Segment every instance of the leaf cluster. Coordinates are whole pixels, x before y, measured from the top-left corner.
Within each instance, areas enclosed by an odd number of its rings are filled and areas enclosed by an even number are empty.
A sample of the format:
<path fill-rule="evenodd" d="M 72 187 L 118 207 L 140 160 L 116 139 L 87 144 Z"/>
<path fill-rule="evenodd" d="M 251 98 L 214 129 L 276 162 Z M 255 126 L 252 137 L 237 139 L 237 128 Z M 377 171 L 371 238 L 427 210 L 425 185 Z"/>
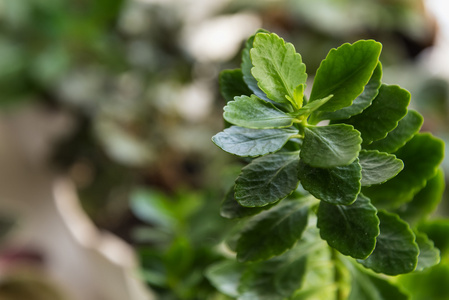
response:
<path fill-rule="evenodd" d="M 379 59 L 383 45 L 373 40 L 362 40 L 330 50 L 318 69 L 312 83 L 307 78 L 306 67 L 293 45 L 273 33 L 261 30 L 249 38 L 242 52 L 241 69 L 222 71 L 219 78 L 222 96 L 227 100 L 223 116 L 229 126 L 211 140 L 226 152 L 245 158 L 247 162 L 221 206 L 222 217 L 238 220 L 237 229 L 227 244 L 236 254 L 237 262 L 230 260 L 209 268 L 208 277 L 215 286 L 229 296 L 241 299 L 407 299 L 411 296 L 404 292 L 386 276 L 381 277 L 377 273 L 392 276 L 421 271 L 440 262 L 440 251 L 420 228 L 439 202 L 445 186 L 439 166 L 443 158 L 444 142 L 428 133 L 419 133 L 424 118 L 417 112 L 408 108 L 411 93 L 395 85 L 382 84 L 382 66 Z M 328 267 L 315 267 L 321 262 L 329 263 Z M 311 85 L 309 97 L 305 94 L 307 84 Z"/>

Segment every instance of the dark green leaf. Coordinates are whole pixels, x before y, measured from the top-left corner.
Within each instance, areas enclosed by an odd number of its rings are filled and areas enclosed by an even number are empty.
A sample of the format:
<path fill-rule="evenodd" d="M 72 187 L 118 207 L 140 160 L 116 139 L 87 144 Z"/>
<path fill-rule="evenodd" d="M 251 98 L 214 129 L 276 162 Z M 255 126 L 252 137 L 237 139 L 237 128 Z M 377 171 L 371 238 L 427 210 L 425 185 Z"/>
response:
<path fill-rule="evenodd" d="M 356 266 L 351 265 L 349 268 L 351 272 L 351 290 L 347 300 L 409 300 L 409 296 L 403 292 L 402 292 L 400 288 L 391 282 L 386 279 L 388 278 L 382 278 L 376 275 L 368 273 L 367 271 L 363 270 Z"/>
<path fill-rule="evenodd" d="M 238 300 L 251 300 L 255 299 L 262 300 L 283 300 L 284 298 L 277 290 L 274 283 L 274 277 L 279 266 L 279 261 L 270 261 L 253 264 L 248 267 L 243 274 L 238 290 L 239 294 Z"/>
<path fill-rule="evenodd" d="M 362 265 L 375 271 L 375 272 L 382 273 L 389 275 L 397 275 L 411 272 L 416 269 L 418 258 L 419 250 L 418 246 L 415 242 L 415 236 L 409 227 L 407 223 L 403 221 L 395 214 L 388 213 L 383 211 L 379 211 L 378 215 L 380 222 L 380 235 L 378 236 L 376 246 L 372 254 L 366 260 L 358 260 Z"/>
<path fill-rule="evenodd" d="M 283 128 L 292 126 L 293 122 L 293 117 L 280 110 L 270 103 L 260 99 L 253 95 L 251 98 L 247 96 L 235 97 L 233 101 L 228 102 L 227 106 L 224 107 L 224 119 L 230 123 L 242 127 L 258 129 Z"/>
<path fill-rule="evenodd" d="M 306 68 L 302 61 L 300 54 L 296 53 L 294 46 L 289 43 L 285 43 L 284 40 L 275 34 L 258 33 L 254 39 L 253 48 L 250 52 L 251 60 L 254 67 L 251 71 L 253 75 L 256 79 L 261 90 L 265 92 L 269 99 L 279 103 L 287 103 L 290 101 L 294 107 L 299 108 L 298 103 L 301 99 L 296 99 L 298 95 L 295 90 L 300 84 L 305 84 L 307 79 Z M 290 100 L 285 96 L 289 96 Z"/>
<path fill-rule="evenodd" d="M 220 214 L 222 217 L 232 219 L 237 218 L 241 218 L 258 214 L 259 213 L 272 207 L 274 205 L 268 205 L 261 207 L 246 207 L 242 206 L 235 200 L 234 193 L 234 186 L 227 194 L 221 206 Z"/>
<path fill-rule="evenodd" d="M 336 124 L 338 125 L 322 126 L 311 126 L 305 128 L 305 135 L 303 145 L 300 154 L 301 160 L 305 163 L 313 167 L 324 168 L 329 168 L 348 165 L 354 161 L 357 157 L 361 148 L 361 142 L 360 133 L 351 126 L 342 124 Z"/>
<path fill-rule="evenodd" d="M 298 176 L 303 187 L 315 197 L 326 202 L 333 204 L 349 205 L 355 201 L 360 191 L 361 185 L 361 167 L 357 159 L 351 164 L 346 166 L 322 169 L 311 167 L 300 160 Z"/>
<path fill-rule="evenodd" d="M 402 204 L 411 200 L 417 192 L 421 190 L 425 185 L 428 179 L 432 178 L 436 174 L 438 167 L 442 160 L 444 155 L 444 143 L 440 140 L 427 133 L 417 134 L 404 146 L 395 153 L 398 159 L 402 160 L 404 164 L 404 168 L 397 176 L 383 184 L 369 187 L 363 189 L 363 193 L 369 197 L 376 206 L 391 207 L 396 208 Z"/>
<path fill-rule="evenodd" d="M 235 188 L 235 199 L 242 205 L 246 207 L 260 207 L 274 203 L 286 197 L 294 191 L 298 185 L 298 181 L 297 177 L 299 157 L 298 152 L 280 152 L 261 157 L 252 161 L 250 164 L 243 168 L 241 173 L 236 181 Z"/>
<path fill-rule="evenodd" d="M 245 95 L 250 96 L 252 92 L 243 80 L 243 75 L 241 69 L 236 69 L 232 70 L 225 70 L 220 73 L 219 78 L 220 92 L 224 99 L 228 102 L 234 99 L 234 97 L 239 96 Z"/>
<path fill-rule="evenodd" d="M 421 271 L 425 269 L 433 266 L 439 263 L 440 259 L 440 252 L 434 245 L 433 241 L 429 240 L 426 234 L 422 233 L 418 233 L 416 236 L 416 243 L 418 244 L 419 248 L 418 265 L 417 263 L 416 271 Z"/>
<path fill-rule="evenodd" d="M 415 272 L 400 276 L 397 280 L 404 290 L 407 290 L 411 296 L 410 300 L 447 300 L 449 293 L 449 265 L 445 264 L 440 264 L 421 272 Z"/>
<path fill-rule="evenodd" d="M 303 256 L 298 259 L 291 261 L 289 261 L 278 268 L 275 274 L 274 280 L 276 289 L 280 295 L 286 297 L 290 297 L 294 292 L 300 288 L 306 272 L 307 256 Z"/>
<path fill-rule="evenodd" d="M 389 132 L 385 138 L 375 141 L 369 145 L 365 145 L 364 148 L 369 149 L 378 150 L 382 152 L 393 153 L 403 146 L 417 133 L 418 133 L 423 123 L 423 117 L 417 112 L 409 109 L 407 114 L 404 118 L 400 120 L 396 128 Z"/>
<path fill-rule="evenodd" d="M 362 150 L 359 155 L 360 164 L 362 167 L 362 180 L 361 182 L 362 186 L 368 186 L 382 183 L 390 179 L 395 176 L 403 169 L 404 165 L 402 161 L 398 159 L 394 155 L 377 151 L 378 150 Z"/>
<path fill-rule="evenodd" d="M 237 259 L 240 261 L 252 261 L 265 260 L 269 258 L 283 253 L 292 247 L 301 237 L 307 225 L 308 211 L 308 207 L 302 203 L 297 201 L 287 201 L 252 218 L 244 229 L 237 243 Z"/>
<path fill-rule="evenodd" d="M 275 152 L 283 147 L 292 136 L 299 132 L 294 128 L 278 129 L 266 129 L 262 130 L 245 128 L 236 126 L 231 126 L 213 137 L 212 140 L 218 147 L 229 153 L 245 157 L 254 157 L 264 155 Z"/>
<path fill-rule="evenodd" d="M 254 77 L 251 72 L 251 70 L 253 67 L 250 56 L 250 51 L 253 47 L 253 41 L 254 43 L 255 34 L 248 39 L 242 52 L 242 61 L 241 68 L 243 75 L 243 80 L 256 96 L 264 100 L 270 101 L 264 92 L 259 88 L 257 80 Z M 260 32 L 264 32 L 267 33 L 267 31 L 260 29 L 262 30 L 258 30 L 256 34 Z"/>
<path fill-rule="evenodd" d="M 320 204 L 317 215 L 318 217 L 317 226 L 320 230 L 320 236 L 327 241 L 329 245 L 344 254 L 356 258 L 363 259 L 369 256 L 375 248 L 376 242 L 376 238 L 379 234 L 379 220 L 376 214 L 377 212 L 376 208 L 371 204 L 369 199 L 359 194 L 357 199 L 352 205 L 337 205 L 329 204 L 323 201 Z"/>
<path fill-rule="evenodd" d="M 379 89 L 381 85 L 382 73 L 382 67 L 380 62 L 379 62 L 371 77 L 371 78 L 361 94 L 353 101 L 352 105 L 345 107 L 334 112 L 320 112 L 317 117 L 321 120 L 335 120 L 346 119 L 354 115 L 360 114 L 363 110 L 370 106 L 373 100 L 377 96 Z"/>
<path fill-rule="evenodd" d="M 226 295 L 233 297 L 237 297 L 239 293 L 238 292 L 238 288 L 240 280 L 244 271 L 244 265 L 235 261 L 228 260 L 217 263 L 209 267 L 206 271 L 206 276 L 213 286 Z"/>
<path fill-rule="evenodd" d="M 360 114 L 351 117 L 340 122 L 353 125 L 355 129 L 359 130 L 361 133 L 364 145 L 369 144 L 374 141 L 385 138 L 389 132 L 393 130 L 397 126 L 399 121 L 407 114 L 407 107 L 410 101 L 410 93 L 398 86 L 391 86 L 383 84 L 380 88 L 377 96 L 373 101 L 371 105 Z"/>
<path fill-rule="evenodd" d="M 414 196 L 412 201 L 406 203 L 397 210 L 397 212 L 401 218 L 405 220 L 411 224 L 414 224 L 429 217 L 429 216 L 436 208 L 442 199 L 445 188 L 445 180 L 443 171 L 440 168 L 436 175 L 432 178 L 428 180 L 426 186 L 421 190 Z"/>
<path fill-rule="evenodd" d="M 325 60 L 323 60 L 316 74 L 314 81 L 310 98 L 310 102 L 326 97 L 331 94 L 335 96 L 318 110 L 322 111 L 331 112 L 349 106 L 363 91 L 365 86 L 369 81 L 378 63 L 378 60 L 382 47 L 380 43 L 370 40 L 362 41 L 351 44 L 344 44 L 338 48 L 330 51 Z"/>

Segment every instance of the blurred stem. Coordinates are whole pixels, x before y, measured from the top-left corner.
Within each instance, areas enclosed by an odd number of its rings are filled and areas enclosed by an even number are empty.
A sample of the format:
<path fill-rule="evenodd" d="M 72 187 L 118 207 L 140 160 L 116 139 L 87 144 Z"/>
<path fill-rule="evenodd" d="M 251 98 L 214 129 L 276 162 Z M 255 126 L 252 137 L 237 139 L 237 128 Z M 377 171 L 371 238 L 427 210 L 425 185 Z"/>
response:
<path fill-rule="evenodd" d="M 333 248 L 331 250 L 331 258 L 334 263 L 335 268 L 334 273 L 334 281 L 336 285 L 336 295 L 335 299 L 338 300 L 344 300 L 345 298 L 345 294 L 343 288 L 344 275 L 341 270 L 341 262 L 339 258 L 338 259 L 339 252 Z"/>

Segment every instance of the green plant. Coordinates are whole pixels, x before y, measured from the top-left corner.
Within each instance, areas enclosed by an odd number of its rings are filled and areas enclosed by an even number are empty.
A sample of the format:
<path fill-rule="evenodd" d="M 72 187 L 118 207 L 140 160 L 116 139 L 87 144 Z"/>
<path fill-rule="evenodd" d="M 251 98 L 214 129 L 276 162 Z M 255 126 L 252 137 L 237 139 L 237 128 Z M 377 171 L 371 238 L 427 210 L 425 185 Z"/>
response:
<path fill-rule="evenodd" d="M 305 96 L 307 77 L 306 68 L 295 48 L 275 34 L 261 30 L 248 40 L 243 51 L 241 69 L 223 71 L 219 78 L 222 95 L 228 102 L 223 111 L 227 128 L 213 137 L 213 142 L 224 151 L 243 157 L 248 164 L 242 170 L 222 204 L 221 213 L 223 217 L 238 220 L 234 233 L 227 241 L 229 248 L 236 253 L 236 260 L 230 258 L 209 268 L 206 274 L 213 285 L 228 296 L 241 299 L 408 299 L 414 297 L 412 280 L 408 275 L 394 276 L 409 273 L 413 276 L 428 276 L 439 261 L 446 262 L 447 251 L 442 247 L 438 249 L 427 233 L 440 245 L 445 244 L 442 232 L 448 233 L 446 220 L 436 223 L 427 220 L 441 199 L 444 188 L 444 176 L 439 166 L 443 158 L 444 143 L 430 134 L 418 132 L 424 120 L 418 112 L 408 109 L 411 94 L 398 86 L 382 84 L 382 67 L 379 61 L 382 45 L 374 40 L 363 40 L 331 50 L 316 72 L 309 98 Z"/>

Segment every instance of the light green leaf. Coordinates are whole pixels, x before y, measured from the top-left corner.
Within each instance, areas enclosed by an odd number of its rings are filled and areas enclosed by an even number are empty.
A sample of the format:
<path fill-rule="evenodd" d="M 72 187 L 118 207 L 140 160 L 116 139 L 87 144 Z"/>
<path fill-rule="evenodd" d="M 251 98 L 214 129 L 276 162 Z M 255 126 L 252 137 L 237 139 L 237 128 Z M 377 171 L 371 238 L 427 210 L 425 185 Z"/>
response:
<path fill-rule="evenodd" d="M 223 97 L 227 102 L 233 100 L 235 96 L 240 96 L 245 95 L 249 96 L 253 93 L 247 86 L 243 79 L 243 75 L 241 69 L 235 69 L 233 70 L 224 70 L 220 73 L 219 78 L 220 92 Z"/>
<path fill-rule="evenodd" d="M 356 200 L 361 188 L 361 167 L 357 158 L 354 162 L 346 166 L 330 168 L 317 168 L 309 166 L 300 159 L 298 176 L 302 186 L 316 198 L 332 204 L 350 205 Z"/>
<path fill-rule="evenodd" d="M 418 133 L 423 123 L 423 117 L 417 112 L 412 110 L 408 110 L 408 112 L 404 118 L 400 120 L 396 128 L 389 132 L 385 138 L 375 141 L 368 145 L 364 145 L 364 148 L 369 149 L 378 150 L 382 152 L 394 153 L 400 148 L 406 144 L 416 133 Z"/>
<path fill-rule="evenodd" d="M 253 47 L 254 38 L 258 32 L 267 33 L 268 31 L 261 29 L 259 29 L 256 34 L 252 36 L 248 39 L 242 52 L 242 61 L 241 68 L 243 75 L 243 79 L 245 83 L 246 83 L 250 90 L 252 90 L 255 95 L 263 100 L 270 101 L 264 92 L 259 88 L 257 80 L 254 77 L 251 72 L 251 70 L 253 67 L 250 56 L 250 51 Z"/>
<path fill-rule="evenodd" d="M 409 300 L 409 296 L 402 291 L 399 287 L 395 285 L 386 278 L 382 278 L 376 275 L 368 273 L 366 270 L 361 270 L 360 267 L 353 265 L 349 266 L 349 262 L 346 264 L 351 272 L 351 290 L 347 300 Z"/>
<path fill-rule="evenodd" d="M 444 142 L 428 133 L 422 134 L 417 134 L 404 146 L 398 150 L 395 154 L 397 158 L 402 160 L 404 164 L 404 168 L 397 176 L 381 185 L 374 185 L 363 189 L 363 193 L 369 197 L 376 206 L 395 208 L 406 202 L 411 201 L 415 194 L 421 190 L 425 185 L 427 181 L 435 175 L 442 160 L 444 155 Z"/>
<path fill-rule="evenodd" d="M 224 108 L 224 112 L 223 116 L 225 120 L 232 124 L 243 127 L 257 129 L 285 128 L 293 125 L 293 117 L 280 110 L 270 103 L 260 99 L 253 95 L 251 98 L 247 96 L 235 97 L 234 101 L 230 101 Z"/>
<path fill-rule="evenodd" d="M 417 266 L 415 271 L 421 271 L 425 269 L 433 266 L 439 263 L 440 259 L 440 251 L 434 247 L 434 243 L 428 238 L 426 234 L 422 233 L 418 233 L 416 236 L 416 242 L 419 247 L 419 253 Z"/>
<path fill-rule="evenodd" d="M 310 102 L 323 98 L 331 94 L 335 95 L 331 101 L 320 107 L 320 111 L 332 112 L 350 105 L 363 91 L 365 86 L 369 81 L 378 63 L 379 56 L 382 48 L 381 44 L 372 40 L 362 40 L 352 44 L 346 43 L 336 49 L 332 49 L 323 61 L 317 71 L 314 81 L 310 98 Z"/>
<path fill-rule="evenodd" d="M 259 213 L 272 207 L 274 205 L 268 205 L 261 207 L 246 207 L 242 206 L 235 200 L 234 193 L 234 186 L 226 195 L 224 200 L 221 206 L 220 213 L 221 216 L 228 219 L 241 218 L 255 215 Z"/>
<path fill-rule="evenodd" d="M 378 94 L 379 89 L 381 85 L 382 73 L 382 67 L 380 62 L 379 62 L 371 77 L 371 78 L 361 94 L 353 101 L 352 105 L 343 108 L 333 112 L 321 112 L 316 115 L 319 120 L 337 120 L 346 119 L 354 115 L 360 114 L 363 110 L 370 106 L 372 102 Z"/>
<path fill-rule="evenodd" d="M 362 167 L 362 180 L 361 182 L 362 186 L 369 186 L 382 183 L 390 179 L 395 176 L 403 169 L 404 165 L 402 161 L 398 159 L 394 155 L 377 151 L 378 150 L 362 150 L 359 155 L 360 164 Z"/>
<path fill-rule="evenodd" d="M 445 178 L 442 169 L 439 169 L 436 175 L 427 181 L 426 186 L 415 195 L 411 201 L 405 204 L 398 208 L 397 212 L 401 218 L 405 220 L 411 224 L 415 224 L 422 220 L 427 219 L 437 207 L 440 202 L 443 198 L 445 187 Z"/>
<path fill-rule="evenodd" d="M 440 264 L 422 272 L 415 272 L 399 276 L 398 281 L 402 288 L 410 293 L 411 297 L 410 300 L 447 300 L 449 293 L 449 265 L 440 263 Z"/>
<path fill-rule="evenodd" d="M 364 259 L 368 257 L 374 249 L 376 244 L 376 238 L 379 234 L 379 220 L 376 215 L 377 211 L 375 207 L 371 204 L 369 199 L 364 196 L 359 194 L 357 199 L 352 205 L 337 205 L 329 204 L 323 201 L 320 204 L 317 215 L 318 217 L 317 226 L 320 230 L 320 236 L 327 241 L 329 245 L 344 254 L 355 258 Z"/>
<path fill-rule="evenodd" d="M 449 238 L 448 240 L 449 232 L 449 219 L 433 219 L 435 220 L 430 220 L 419 224 L 418 227 L 419 232 L 423 232 L 434 242 L 436 247 L 441 251 L 441 257 L 446 259 L 447 264 L 449 257 Z"/>
<path fill-rule="evenodd" d="M 235 198 L 242 206 L 249 207 L 260 207 L 274 203 L 286 197 L 294 191 L 298 185 L 298 179 L 297 177 L 299 158 L 298 152 L 280 152 L 261 157 L 254 160 L 248 165 L 242 169 L 242 172 L 236 180 L 235 189 Z"/>
<path fill-rule="evenodd" d="M 322 126 L 314 126 L 306 127 L 304 140 L 300 155 L 303 162 L 313 167 L 324 168 L 329 168 L 348 165 L 354 161 L 357 157 L 361 148 L 361 142 L 360 133 L 351 126 L 342 124 L 336 124 L 338 125 Z"/>
<path fill-rule="evenodd" d="M 215 288 L 216 288 L 221 292 L 231 297 L 237 297 L 239 293 L 238 292 L 238 288 L 242 274 L 244 271 L 244 265 L 235 261 L 227 260 L 214 264 L 207 269 L 205 274 L 207 278 Z"/>
<path fill-rule="evenodd" d="M 232 126 L 215 135 L 211 140 L 219 147 L 229 153 L 245 157 L 254 157 L 264 155 L 275 152 L 283 147 L 292 136 L 298 133 L 298 130 L 293 128 L 277 129 L 266 129 L 262 130 L 245 128 L 236 126 Z"/>
<path fill-rule="evenodd" d="M 302 107 L 293 114 L 298 117 L 301 116 L 308 116 L 313 112 L 326 103 L 334 96 L 332 95 L 330 95 L 322 99 L 319 99 L 315 101 L 307 103 L 306 105 Z"/>
<path fill-rule="evenodd" d="M 418 259 L 419 251 L 418 245 L 415 242 L 415 236 L 406 222 L 402 221 L 396 214 L 388 213 L 384 211 L 379 211 L 378 215 L 380 222 L 380 234 L 377 238 L 376 246 L 372 254 L 366 260 L 358 260 L 362 265 L 375 271 L 375 272 L 382 273 L 389 275 L 397 275 L 412 272 L 416 268 Z"/>
<path fill-rule="evenodd" d="M 383 84 L 380 88 L 377 96 L 373 101 L 371 105 L 360 114 L 345 120 L 339 121 L 348 124 L 353 125 L 355 129 L 359 130 L 361 133 L 364 145 L 370 144 L 371 142 L 385 138 L 389 132 L 393 130 L 397 126 L 399 121 L 407 114 L 407 107 L 410 101 L 410 93 L 398 86 L 391 86 Z"/>
<path fill-rule="evenodd" d="M 252 218 L 245 227 L 237 243 L 237 259 L 240 261 L 256 261 L 269 259 L 269 258 L 283 253 L 292 247 L 301 237 L 307 225 L 308 211 L 308 207 L 302 203 L 297 201 L 286 201 L 271 209 L 262 213 Z"/>
<path fill-rule="evenodd" d="M 258 33 L 254 39 L 253 48 L 250 52 L 251 60 L 254 67 L 251 71 L 253 75 L 256 79 L 261 90 L 265 92 L 269 99 L 279 103 L 287 103 L 290 101 L 294 107 L 299 108 L 297 105 L 300 99 L 297 99 L 298 95 L 297 87 L 301 84 L 305 84 L 307 79 L 306 68 L 302 61 L 300 54 L 296 53 L 294 46 L 289 43 L 285 43 L 284 40 L 275 34 Z M 285 96 L 289 96 L 290 100 Z"/>

